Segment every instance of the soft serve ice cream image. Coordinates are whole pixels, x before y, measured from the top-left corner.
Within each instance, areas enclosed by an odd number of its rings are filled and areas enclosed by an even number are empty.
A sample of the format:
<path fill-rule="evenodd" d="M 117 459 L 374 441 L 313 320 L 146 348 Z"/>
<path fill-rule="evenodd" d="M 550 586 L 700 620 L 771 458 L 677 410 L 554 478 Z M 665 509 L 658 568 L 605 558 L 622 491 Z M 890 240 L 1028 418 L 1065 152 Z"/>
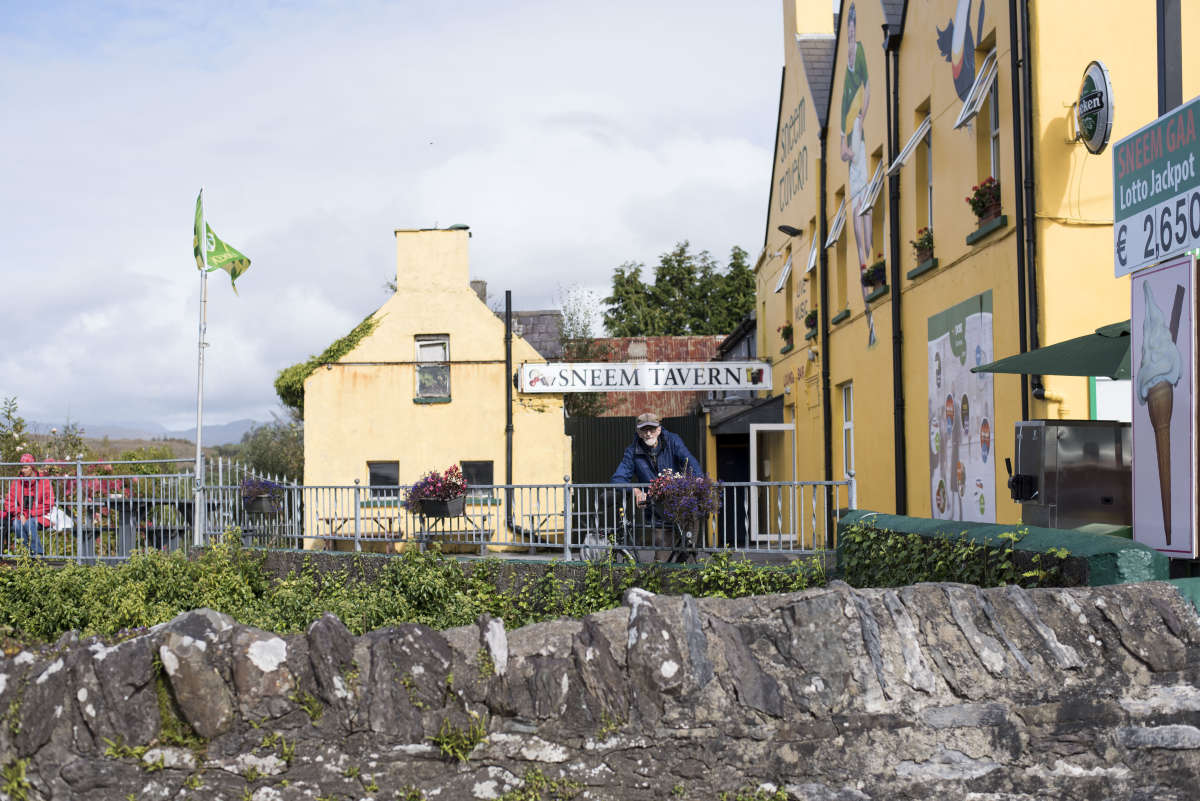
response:
<path fill-rule="evenodd" d="M 1171 456 L 1170 425 L 1173 409 L 1174 389 L 1181 376 L 1182 361 L 1166 318 L 1154 300 L 1149 280 L 1143 284 L 1145 309 L 1139 366 L 1137 373 L 1137 394 L 1139 402 L 1146 406 L 1155 434 L 1164 528 L 1167 546 L 1171 544 Z"/>

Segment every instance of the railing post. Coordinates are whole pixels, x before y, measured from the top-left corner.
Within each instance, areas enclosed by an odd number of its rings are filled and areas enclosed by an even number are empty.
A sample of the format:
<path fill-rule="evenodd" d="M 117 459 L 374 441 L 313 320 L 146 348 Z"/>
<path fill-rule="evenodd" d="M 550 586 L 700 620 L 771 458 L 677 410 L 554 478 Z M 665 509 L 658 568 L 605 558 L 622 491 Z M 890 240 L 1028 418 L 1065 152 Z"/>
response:
<path fill-rule="evenodd" d="M 82 495 L 83 491 L 82 480 L 82 464 L 78 455 L 75 461 L 75 488 L 74 495 L 75 507 L 76 549 L 76 562 L 82 564 L 83 558 L 83 514 Z"/>
<path fill-rule="evenodd" d="M 572 535 L 572 522 L 573 520 L 571 482 L 569 475 L 564 475 L 564 482 L 563 486 L 564 498 L 564 511 L 565 517 L 563 531 L 563 555 L 564 561 L 571 561 L 572 557 L 571 551 Z"/>
<path fill-rule="evenodd" d="M 361 494 L 360 479 L 356 478 L 354 490 L 354 530 L 355 552 L 361 552 L 361 541 L 360 537 L 361 527 Z"/>

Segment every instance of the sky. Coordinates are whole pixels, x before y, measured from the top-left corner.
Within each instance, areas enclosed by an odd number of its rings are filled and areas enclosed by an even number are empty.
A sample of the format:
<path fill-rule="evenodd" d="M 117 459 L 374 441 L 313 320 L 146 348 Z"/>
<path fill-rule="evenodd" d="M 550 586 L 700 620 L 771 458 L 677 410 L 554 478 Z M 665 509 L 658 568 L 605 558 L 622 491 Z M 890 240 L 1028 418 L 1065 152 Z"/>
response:
<path fill-rule="evenodd" d="M 0 251 L 5 332 L 0 341 L 0 397 L 15 397 L 26 420 L 187 427 L 195 424 L 200 282 L 191 251 L 194 205 L 203 185 L 207 220 L 217 235 L 253 260 L 234 293 L 225 272 L 209 275 L 204 386 L 205 425 L 247 418 L 265 421 L 281 410 L 272 385 L 277 371 L 324 349 L 388 299 L 385 282 L 395 277 L 394 229 L 470 225 L 470 277 L 486 280 L 496 302 L 511 288 L 515 310 L 557 308 L 572 291 L 607 295 L 613 269 L 629 260 L 651 266 L 681 239 L 725 262 L 735 244 L 755 255 L 762 249 L 783 52 L 781 3 L 776 0 L 611 0 L 603 3 L 418 1 L 75 2 L 0 0 Z"/>

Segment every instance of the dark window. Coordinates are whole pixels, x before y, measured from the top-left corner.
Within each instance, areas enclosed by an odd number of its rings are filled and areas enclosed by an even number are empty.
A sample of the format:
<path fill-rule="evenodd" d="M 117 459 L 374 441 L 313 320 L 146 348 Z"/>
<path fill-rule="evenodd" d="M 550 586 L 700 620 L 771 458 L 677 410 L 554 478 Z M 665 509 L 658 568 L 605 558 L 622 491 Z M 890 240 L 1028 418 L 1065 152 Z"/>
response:
<path fill-rule="evenodd" d="M 368 483 L 370 487 L 370 493 L 372 497 L 396 497 L 399 493 L 399 474 L 398 461 L 371 461 L 367 463 L 369 474 Z"/>
<path fill-rule="evenodd" d="M 462 461 L 460 465 L 468 486 L 468 496 L 475 497 L 490 497 L 490 490 L 484 489 L 494 484 L 494 461 Z"/>

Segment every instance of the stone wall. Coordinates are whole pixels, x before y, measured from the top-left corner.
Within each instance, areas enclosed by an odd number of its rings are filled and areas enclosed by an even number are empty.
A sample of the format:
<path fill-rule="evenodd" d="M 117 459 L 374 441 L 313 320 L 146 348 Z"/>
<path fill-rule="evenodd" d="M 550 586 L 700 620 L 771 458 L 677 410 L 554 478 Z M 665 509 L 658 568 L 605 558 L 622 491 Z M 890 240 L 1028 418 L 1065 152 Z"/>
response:
<path fill-rule="evenodd" d="M 481 799 L 540 788 L 543 798 L 632 799 L 717 799 L 722 791 L 765 786 L 796 800 L 845 801 L 873 799 L 1195 799 L 1200 776 L 1200 619 L 1173 587 L 1163 583 L 1049 590 L 981 589 L 963 585 L 922 585 L 896 590 L 855 590 L 837 583 L 804 593 L 733 600 L 627 594 L 624 607 L 576 620 L 565 619 L 507 632 L 497 619 L 442 633 L 410 624 L 354 637 L 332 616 L 319 620 L 303 635 L 283 637 L 249 628 L 208 610 L 189 613 L 142 635 L 112 645 L 68 635 L 42 652 L 9 645 L 0 664 L 0 782 L 10 798 L 310 799 L 321 798 Z"/>

